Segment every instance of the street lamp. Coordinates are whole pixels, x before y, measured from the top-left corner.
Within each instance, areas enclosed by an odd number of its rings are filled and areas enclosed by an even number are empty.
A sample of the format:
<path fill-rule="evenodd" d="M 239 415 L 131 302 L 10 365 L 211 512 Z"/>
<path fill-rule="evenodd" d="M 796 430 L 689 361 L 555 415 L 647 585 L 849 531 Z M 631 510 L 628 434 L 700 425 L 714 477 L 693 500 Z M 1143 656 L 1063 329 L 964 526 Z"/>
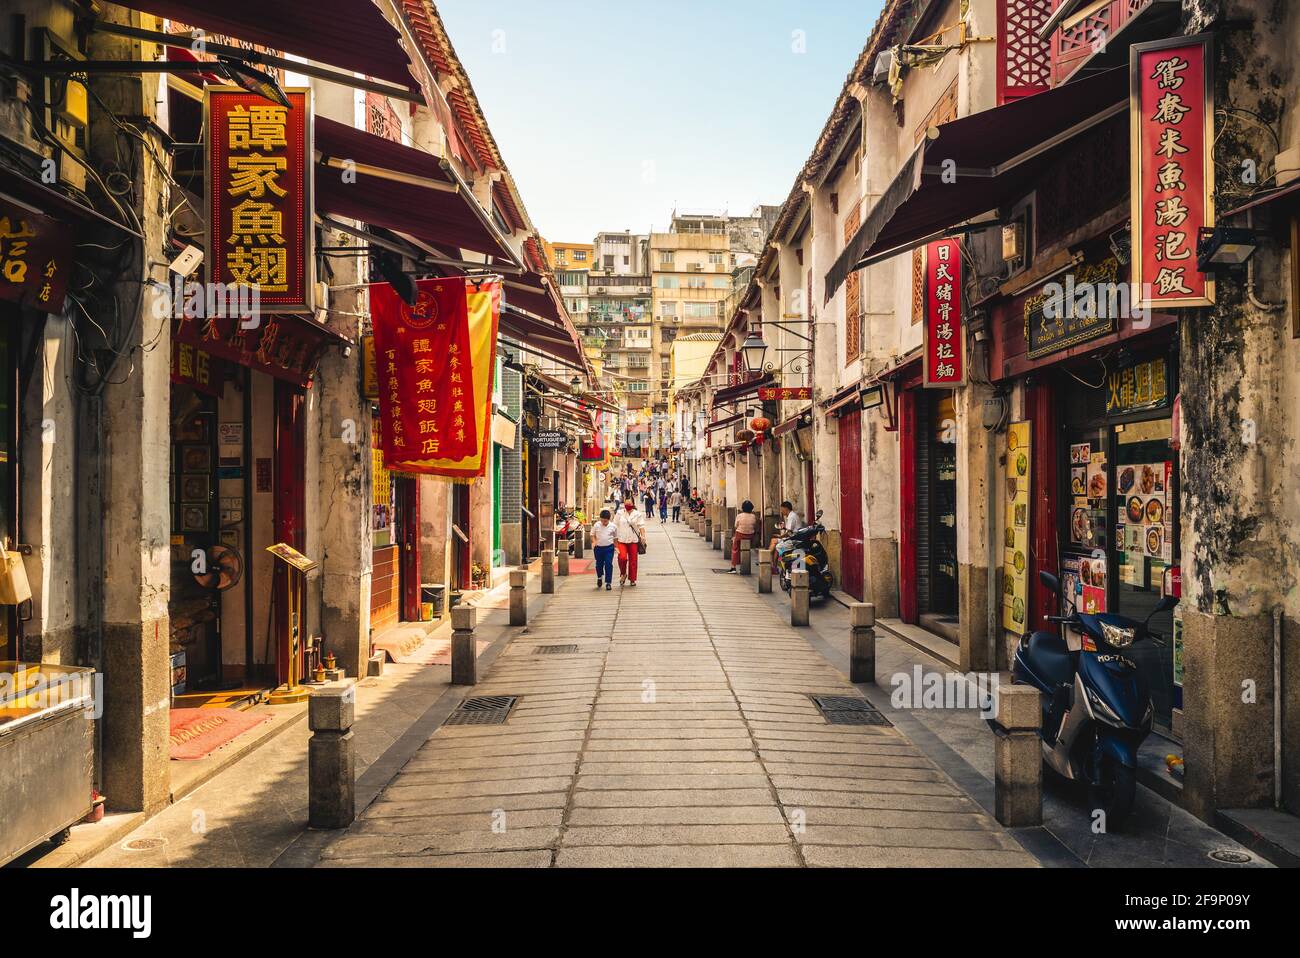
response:
<path fill-rule="evenodd" d="M 570 381 L 570 391 L 572 396 L 579 397 L 583 394 L 581 378 L 575 375 Z"/>
<path fill-rule="evenodd" d="M 746 370 L 750 373 L 757 373 L 762 371 L 767 348 L 767 344 L 756 330 L 751 330 L 740 348 Z"/>

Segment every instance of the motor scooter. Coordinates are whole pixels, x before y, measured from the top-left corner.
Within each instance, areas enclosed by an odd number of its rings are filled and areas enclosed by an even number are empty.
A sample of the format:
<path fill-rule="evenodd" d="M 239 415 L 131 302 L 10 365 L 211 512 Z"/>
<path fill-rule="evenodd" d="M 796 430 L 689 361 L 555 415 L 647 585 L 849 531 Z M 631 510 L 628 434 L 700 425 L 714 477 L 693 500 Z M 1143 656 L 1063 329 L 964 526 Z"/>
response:
<path fill-rule="evenodd" d="M 1056 576 L 1040 571 L 1039 580 L 1057 597 L 1064 615 L 1045 615 L 1043 620 L 1056 623 L 1060 632 L 1037 631 L 1021 639 L 1014 656 L 1013 681 L 1034 686 L 1041 692 L 1042 719 L 1040 733 L 1044 765 L 1066 779 L 1086 783 L 1092 808 L 1105 811 L 1107 829 L 1119 829 L 1132 810 L 1136 793 L 1137 750 L 1151 730 L 1153 708 L 1148 685 L 1137 665 L 1122 653 L 1136 642 L 1146 640 L 1164 644 L 1149 627 L 1150 617 L 1173 608 L 1179 600 L 1169 595 L 1162 598 L 1144 622 L 1109 613 L 1085 614 L 1078 612 L 1072 599 L 1062 597 L 1061 583 Z M 1067 627 L 1080 633 L 1080 651 L 1071 651 L 1063 633 Z"/>
<path fill-rule="evenodd" d="M 814 523 L 797 530 L 777 542 L 774 558 L 782 589 L 788 592 L 792 589 L 791 572 L 802 569 L 808 572 L 810 598 L 828 598 L 834 583 L 834 576 L 830 569 L 828 556 L 819 538 L 826 531 L 819 521 L 823 512 L 817 511 Z"/>

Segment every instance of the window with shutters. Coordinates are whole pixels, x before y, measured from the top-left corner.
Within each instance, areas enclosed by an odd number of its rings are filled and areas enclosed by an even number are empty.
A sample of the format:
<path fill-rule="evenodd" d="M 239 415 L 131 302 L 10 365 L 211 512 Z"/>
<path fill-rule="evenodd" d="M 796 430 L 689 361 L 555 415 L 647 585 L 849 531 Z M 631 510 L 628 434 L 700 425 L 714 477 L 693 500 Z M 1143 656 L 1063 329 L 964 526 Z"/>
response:
<path fill-rule="evenodd" d="M 860 356 L 861 343 L 862 295 L 860 271 L 854 271 L 848 275 L 845 285 L 846 294 L 845 299 L 845 342 L 846 346 L 845 365 L 849 365 Z M 861 208 L 861 200 L 857 200 L 843 221 L 843 239 L 846 246 L 850 242 L 860 226 Z"/>

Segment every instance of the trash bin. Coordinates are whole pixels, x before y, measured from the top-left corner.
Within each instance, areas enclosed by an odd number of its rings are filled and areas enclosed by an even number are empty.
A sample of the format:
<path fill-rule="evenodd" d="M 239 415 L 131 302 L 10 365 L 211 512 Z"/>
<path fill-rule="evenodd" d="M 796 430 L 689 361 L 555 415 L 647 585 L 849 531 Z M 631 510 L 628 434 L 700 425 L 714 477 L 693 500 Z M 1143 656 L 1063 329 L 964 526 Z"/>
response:
<path fill-rule="evenodd" d="M 432 621 L 442 616 L 446 586 L 439 583 L 426 583 L 421 585 L 421 621 Z"/>

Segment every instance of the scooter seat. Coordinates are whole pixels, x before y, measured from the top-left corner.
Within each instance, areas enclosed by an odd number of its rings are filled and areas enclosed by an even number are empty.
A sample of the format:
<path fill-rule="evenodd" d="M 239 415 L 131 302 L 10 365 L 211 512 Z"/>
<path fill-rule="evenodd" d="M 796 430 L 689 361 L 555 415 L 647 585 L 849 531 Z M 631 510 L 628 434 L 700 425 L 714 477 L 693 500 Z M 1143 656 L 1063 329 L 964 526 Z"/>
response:
<path fill-rule="evenodd" d="M 1026 662 L 1037 677 L 1054 687 L 1072 682 L 1075 668 L 1071 653 L 1065 641 L 1052 632 L 1036 632 L 1029 637 Z"/>

